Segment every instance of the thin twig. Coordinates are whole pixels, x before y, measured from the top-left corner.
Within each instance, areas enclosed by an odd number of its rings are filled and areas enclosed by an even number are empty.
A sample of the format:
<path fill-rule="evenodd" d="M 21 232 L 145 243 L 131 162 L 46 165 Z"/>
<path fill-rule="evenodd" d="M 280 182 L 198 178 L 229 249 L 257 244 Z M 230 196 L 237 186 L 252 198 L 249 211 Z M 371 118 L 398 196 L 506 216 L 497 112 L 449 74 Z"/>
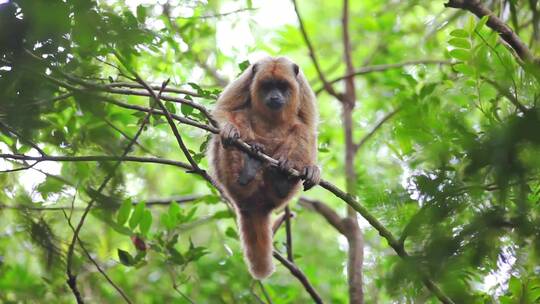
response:
<path fill-rule="evenodd" d="M 382 127 L 382 125 L 390 119 L 397 113 L 402 109 L 398 108 L 394 110 L 385 115 L 365 136 L 354 146 L 354 152 L 357 153 L 359 149 L 361 149 L 364 144 Z"/>
<path fill-rule="evenodd" d="M 96 268 L 105 278 L 109 283 L 122 297 L 126 302 L 131 304 L 132 303 L 123 290 L 116 284 L 114 282 L 101 267 L 90 254 L 83 243 L 79 237 L 77 237 L 78 243 L 81 248 L 89 260 L 94 264 Z M 72 225 L 71 220 L 71 216 L 68 216 L 64 209 L 63 211 L 62 209 L 63 214 L 67 221 L 69 226 L 75 234 L 75 227 Z M 76 195 L 73 196 L 72 204 L 74 203 Z"/>
<path fill-rule="evenodd" d="M 194 170 L 190 165 L 183 162 L 160 158 L 152 157 L 117 156 L 100 155 L 90 156 L 31 156 L 19 154 L 0 154 L 0 158 L 5 159 L 26 160 L 40 162 L 46 161 L 63 162 L 98 162 L 111 161 L 148 163 L 152 163 L 168 165 L 179 167 L 188 170 Z"/>
<path fill-rule="evenodd" d="M 332 85 L 327 80 L 322 70 L 316 55 L 314 48 L 305 28 L 305 26 L 300 14 L 296 0 L 292 0 L 299 24 L 300 30 L 304 39 L 306 45 L 309 51 L 309 55 L 311 58 L 314 66 L 320 79 L 323 84 L 323 88 L 331 95 L 341 101 L 342 99 L 342 94 L 336 92 Z"/>
<path fill-rule="evenodd" d="M 220 18 L 234 14 L 237 14 L 243 12 L 250 11 L 254 11 L 258 9 L 256 8 L 243 8 L 232 11 L 210 15 L 198 16 L 179 16 L 175 18 L 184 19 L 205 19 Z"/>
<path fill-rule="evenodd" d="M 412 65 L 429 64 L 434 64 L 445 65 L 452 64 L 452 61 L 447 60 L 429 59 L 425 59 L 423 60 L 413 60 L 396 63 L 375 65 L 361 67 L 350 73 L 347 73 L 344 75 L 333 79 L 328 83 L 333 84 L 346 79 L 351 76 L 356 76 L 363 75 L 375 72 L 380 72 Z M 322 88 L 315 90 L 315 94 L 319 94 L 325 88 Z"/>
<path fill-rule="evenodd" d="M 306 290 L 310 295 L 315 303 L 323 303 L 322 299 L 307 278 L 303 272 L 293 263 L 288 260 L 284 257 L 280 255 L 277 251 L 273 251 L 273 256 L 285 266 L 291 273 L 294 276 L 300 281 Z"/>
<path fill-rule="evenodd" d="M 294 262 L 293 251 L 292 235 L 291 228 L 291 212 L 289 206 L 285 206 L 285 214 L 286 234 L 287 253 L 287 257 L 289 261 Z"/>
<path fill-rule="evenodd" d="M 42 155 L 46 155 L 46 154 L 38 145 L 27 139 L 14 129 L 6 124 L 0 121 L 0 128 L 7 130 L 10 133 L 14 134 L 21 142 L 25 142 L 26 143 L 36 150 Z"/>

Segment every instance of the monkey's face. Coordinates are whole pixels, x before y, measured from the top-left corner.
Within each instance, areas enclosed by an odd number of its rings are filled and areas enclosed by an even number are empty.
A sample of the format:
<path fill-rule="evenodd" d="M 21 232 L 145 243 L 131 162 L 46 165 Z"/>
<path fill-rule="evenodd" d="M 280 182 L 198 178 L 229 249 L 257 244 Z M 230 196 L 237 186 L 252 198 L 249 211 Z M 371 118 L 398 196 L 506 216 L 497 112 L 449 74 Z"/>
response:
<path fill-rule="evenodd" d="M 295 112 L 291 109 L 297 108 L 298 83 L 296 78 L 298 74 L 299 70 L 298 66 L 287 59 L 282 57 L 278 58 L 271 58 L 257 62 L 253 67 L 254 81 L 251 89 L 255 107 L 259 113 L 269 114 L 273 117 L 283 112 Z"/>
<path fill-rule="evenodd" d="M 259 100 L 261 100 L 270 110 L 275 111 L 279 111 L 283 109 L 286 104 L 290 101 L 291 97 L 291 88 L 288 82 L 282 79 L 269 78 L 261 81 L 258 93 Z"/>

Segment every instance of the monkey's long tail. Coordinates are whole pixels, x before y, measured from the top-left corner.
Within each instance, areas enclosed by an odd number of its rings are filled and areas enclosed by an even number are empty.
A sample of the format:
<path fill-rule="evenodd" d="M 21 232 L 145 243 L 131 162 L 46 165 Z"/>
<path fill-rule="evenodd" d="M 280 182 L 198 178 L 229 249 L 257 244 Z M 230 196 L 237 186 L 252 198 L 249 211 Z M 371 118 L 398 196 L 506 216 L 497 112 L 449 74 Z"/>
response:
<path fill-rule="evenodd" d="M 241 238 L 244 251 L 244 255 L 249 267 L 249 270 L 253 277 L 257 279 L 263 279 L 272 274 L 274 270 L 274 266 L 272 262 L 272 254 L 273 250 L 272 239 L 271 217 L 270 213 L 248 212 L 250 213 L 240 212 L 239 223 L 241 234 Z"/>

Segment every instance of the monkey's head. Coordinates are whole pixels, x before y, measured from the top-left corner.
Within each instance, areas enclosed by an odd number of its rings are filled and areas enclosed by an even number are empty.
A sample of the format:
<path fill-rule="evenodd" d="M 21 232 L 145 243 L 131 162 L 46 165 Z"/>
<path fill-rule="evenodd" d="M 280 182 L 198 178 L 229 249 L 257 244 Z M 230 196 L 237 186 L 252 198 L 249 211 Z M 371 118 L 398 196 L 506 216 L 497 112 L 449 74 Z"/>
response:
<path fill-rule="evenodd" d="M 298 101 L 299 87 L 297 79 L 299 71 L 299 66 L 287 59 L 282 57 L 276 58 L 267 58 L 259 61 L 252 65 L 253 80 L 250 88 L 253 107 L 257 112 L 266 116 L 277 117 L 284 114 L 295 113 L 298 106 Z"/>

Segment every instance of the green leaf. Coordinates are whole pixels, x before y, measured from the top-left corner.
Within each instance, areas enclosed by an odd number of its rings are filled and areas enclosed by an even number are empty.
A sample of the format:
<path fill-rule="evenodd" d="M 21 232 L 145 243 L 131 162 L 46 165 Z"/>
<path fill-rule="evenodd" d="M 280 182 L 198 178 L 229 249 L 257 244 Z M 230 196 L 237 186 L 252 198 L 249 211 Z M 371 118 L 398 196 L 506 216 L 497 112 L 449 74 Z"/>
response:
<path fill-rule="evenodd" d="M 488 21 L 489 19 L 489 15 L 485 15 L 479 20 L 475 27 L 475 31 L 480 31 Z"/>
<path fill-rule="evenodd" d="M 241 72 L 245 71 L 250 65 L 250 64 L 249 60 L 247 60 L 240 62 L 238 65 L 239 69 L 240 67 Z"/>
<path fill-rule="evenodd" d="M 422 99 L 429 95 L 433 92 L 437 85 L 437 83 L 429 83 L 425 85 L 424 85 L 420 91 L 419 97 Z"/>
<path fill-rule="evenodd" d="M 465 38 L 469 37 L 469 33 L 466 31 L 462 29 L 456 29 L 450 32 L 451 37 L 452 36 L 461 38 Z"/>
<path fill-rule="evenodd" d="M 129 225 L 131 229 L 135 229 L 141 220 L 143 215 L 145 206 L 144 202 L 139 202 L 135 207 L 133 212 L 129 221 Z"/>
<path fill-rule="evenodd" d="M 140 231 L 143 235 L 147 235 L 150 229 L 152 222 L 152 214 L 150 210 L 144 210 L 144 212 L 141 220 L 139 224 L 139 227 Z"/>
<path fill-rule="evenodd" d="M 470 54 L 468 51 L 461 49 L 454 49 L 449 52 L 450 56 L 459 60 L 464 61 L 468 61 L 470 58 Z"/>
<path fill-rule="evenodd" d="M 175 264 L 180 265 L 186 264 L 185 263 L 185 259 L 181 253 L 173 247 L 169 247 L 168 249 L 170 256 L 169 260 Z"/>
<path fill-rule="evenodd" d="M 176 108 L 174 104 L 170 102 L 167 102 L 166 101 L 165 106 L 170 113 L 175 114 L 176 114 Z"/>
<path fill-rule="evenodd" d="M 520 280 L 517 277 L 513 276 L 512 276 L 509 281 L 508 289 L 513 295 L 517 296 L 521 294 L 522 292 L 522 284 Z"/>
<path fill-rule="evenodd" d="M 124 200 L 121 206 L 118 211 L 117 216 L 117 223 L 120 225 L 124 225 L 128 219 L 132 208 L 132 202 L 130 198 Z"/>
<path fill-rule="evenodd" d="M 231 227 L 228 227 L 225 233 L 225 235 L 229 237 L 237 240 L 238 239 L 238 235 L 236 231 Z"/>
<path fill-rule="evenodd" d="M 185 104 L 181 104 L 181 111 L 183 115 L 187 117 L 192 114 L 192 113 L 194 109 L 194 108 L 190 106 Z"/>
<path fill-rule="evenodd" d="M 166 228 L 170 230 L 170 229 L 174 228 L 175 225 L 172 222 L 168 214 L 169 213 L 162 213 L 160 217 L 160 221 Z"/>
<path fill-rule="evenodd" d="M 469 40 L 462 38 L 453 38 L 448 41 L 448 43 L 451 45 L 458 48 L 469 49 L 471 48 L 471 44 L 470 44 Z"/>
<path fill-rule="evenodd" d="M 38 186 L 37 189 L 40 192 L 44 198 L 47 198 L 50 194 L 55 193 L 57 193 L 61 191 L 64 185 L 65 184 L 61 181 L 53 178 L 47 177 L 45 181 Z"/>
<path fill-rule="evenodd" d="M 202 90 L 202 89 L 198 84 L 191 82 L 186 83 L 193 88 L 198 91 Z"/>
<path fill-rule="evenodd" d="M 126 266 L 132 266 L 135 264 L 135 260 L 134 259 L 129 252 L 119 249 L 117 249 L 118 256 L 121 263 Z"/>
<path fill-rule="evenodd" d="M 213 216 L 213 218 L 218 219 L 231 218 L 233 217 L 231 212 L 227 209 L 228 210 L 223 210 L 216 212 Z"/>
<path fill-rule="evenodd" d="M 178 217 L 181 211 L 179 206 L 176 202 L 172 202 L 169 206 L 168 213 L 169 220 L 171 221 L 170 223 L 173 227 L 176 226 L 176 225 L 178 221 Z"/>
<path fill-rule="evenodd" d="M 137 19 L 140 23 L 144 23 L 145 20 L 147 16 L 147 8 L 142 5 L 138 5 L 136 11 Z"/>
<path fill-rule="evenodd" d="M 457 71 L 469 76 L 474 76 L 475 74 L 474 70 L 470 65 L 462 63 L 457 63 L 459 64 L 454 65 L 454 69 Z"/>

